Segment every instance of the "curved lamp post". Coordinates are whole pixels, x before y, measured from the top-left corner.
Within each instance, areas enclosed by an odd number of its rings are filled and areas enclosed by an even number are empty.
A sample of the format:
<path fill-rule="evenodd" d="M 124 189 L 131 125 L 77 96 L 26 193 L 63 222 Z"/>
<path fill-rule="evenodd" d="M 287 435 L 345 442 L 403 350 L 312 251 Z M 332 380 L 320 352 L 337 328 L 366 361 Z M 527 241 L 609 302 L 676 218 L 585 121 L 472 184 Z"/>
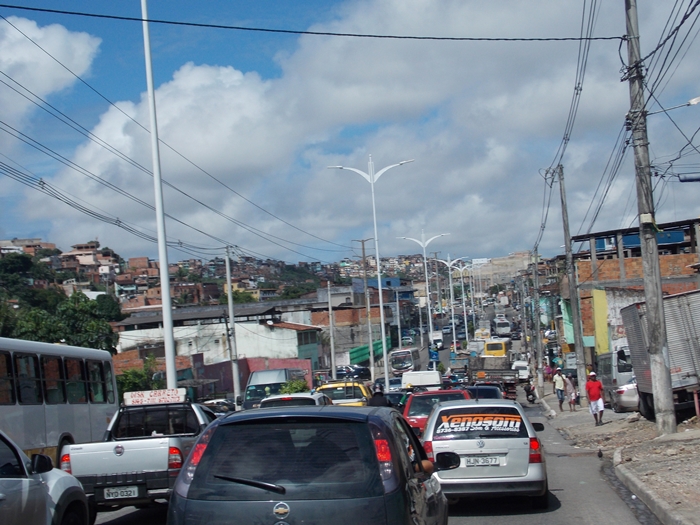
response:
<path fill-rule="evenodd" d="M 454 321 L 454 294 L 452 274 L 454 270 L 462 271 L 454 264 L 461 262 L 462 258 L 451 260 L 448 252 L 448 258 L 445 260 L 436 259 L 437 261 L 446 265 L 448 269 L 448 275 L 450 291 L 450 302 L 451 320 L 453 340 L 453 344 L 456 352 L 457 339 L 456 338 L 456 329 Z M 465 331 L 467 330 L 466 317 L 465 319 Z"/>
<path fill-rule="evenodd" d="M 429 281 L 427 264 L 426 249 L 429 243 L 438 238 L 444 236 L 449 235 L 449 233 L 440 234 L 432 237 L 426 241 L 423 229 L 421 232 L 421 240 L 407 237 L 397 237 L 400 239 L 404 239 L 414 241 L 422 247 L 426 287 L 426 291 L 428 310 L 429 332 L 428 343 L 431 344 L 432 342 L 431 338 L 433 330 L 432 316 L 431 312 L 430 301 L 431 301 L 430 296 Z"/>
<path fill-rule="evenodd" d="M 376 210 L 374 184 L 384 172 L 392 168 L 408 163 L 413 162 L 413 159 L 404 161 L 385 167 L 375 174 L 372 159 L 370 154 L 368 164 L 368 174 L 358 169 L 341 166 L 328 166 L 329 169 L 339 169 L 352 171 L 362 176 L 369 184 L 370 182 L 373 214 L 374 232 L 375 254 L 377 265 L 377 274 L 379 301 L 382 345 L 384 366 L 385 386 L 388 392 L 389 381 L 387 348 L 386 343 L 385 314 L 384 316 L 381 277 L 381 267 L 377 228 Z M 370 347 L 368 351 L 373 352 L 373 348 Z"/>

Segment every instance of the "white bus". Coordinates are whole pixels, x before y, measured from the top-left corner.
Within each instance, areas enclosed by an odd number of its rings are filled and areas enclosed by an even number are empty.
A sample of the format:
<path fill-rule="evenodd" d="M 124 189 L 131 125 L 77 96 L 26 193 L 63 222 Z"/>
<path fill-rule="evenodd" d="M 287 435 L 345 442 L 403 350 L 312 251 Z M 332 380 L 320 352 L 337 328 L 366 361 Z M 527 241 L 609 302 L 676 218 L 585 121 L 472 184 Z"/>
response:
<path fill-rule="evenodd" d="M 54 458 L 54 465 L 60 465 L 59 455 L 63 445 L 101 440 L 112 416 L 118 408 L 117 390 L 111 355 L 108 351 L 4 338 L 0 338 L 0 428 L 10 436 L 27 454 L 44 453 Z"/>
<path fill-rule="evenodd" d="M 417 347 L 410 347 L 392 351 L 389 355 L 389 361 L 392 372 L 394 376 L 401 376 L 403 373 L 411 371 L 419 371 L 421 368 L 419 350 Z"/>

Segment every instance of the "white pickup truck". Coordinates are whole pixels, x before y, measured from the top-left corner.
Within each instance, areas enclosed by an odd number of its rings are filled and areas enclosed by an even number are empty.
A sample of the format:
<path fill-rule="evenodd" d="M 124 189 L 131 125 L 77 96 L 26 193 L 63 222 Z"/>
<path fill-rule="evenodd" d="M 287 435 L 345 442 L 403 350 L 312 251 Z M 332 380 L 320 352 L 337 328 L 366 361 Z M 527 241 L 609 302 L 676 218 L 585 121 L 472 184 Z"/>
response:
<path fill-rule="evenodd" d="M 126 506 L 137 505 L 142 506 L 147 505 L 157 499 L 167 499 L 182 465 L 199 434 L 217 417 L 215 413 L 204 406 L 191 403 L 185 400 L 185 388 L 126 393 L 124 403 L 109 423 L 102 442 L 65 445 L 61 452 L 61 469 L 74 475 L 83 485 L 90 507 L 90 524 L 94 523 L 97 511 L 107 511 Z"/>

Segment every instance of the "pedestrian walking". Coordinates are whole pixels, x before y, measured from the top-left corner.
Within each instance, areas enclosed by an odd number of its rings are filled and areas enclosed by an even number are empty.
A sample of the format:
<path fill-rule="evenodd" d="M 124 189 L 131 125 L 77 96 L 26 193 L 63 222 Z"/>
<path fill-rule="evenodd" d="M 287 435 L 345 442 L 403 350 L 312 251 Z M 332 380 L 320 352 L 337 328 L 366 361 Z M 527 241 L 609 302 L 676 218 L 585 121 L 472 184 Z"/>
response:
<path fill-rule="evenodd" d="M 573 377 L 570 372 L 564 379 L 565 389 L 565 393 L 569 403 L 570 411 L 575 411 L 576 400 L 577 396 L 576 388 L 574 384 Z"/>
<path fill-rule="evenodd" d="M 597 378 L 595 372 L 591 371 L 588 375 L 588 380 L 586 384 L 586 391 L 588 395 L 590 411 L 594 418 L 597 426 L 603 425 L 604 401 L 604 392 L 602 383 Z"/>
<path fill-rule="evenodd" d="M 547 381 L 551 381 L 552 379 L 552 370 L 549 364 L 547 364 L 544 368 L 544 380 Z"/>
<path fill-rule="evenodd" d="M 556 373 L 553 378 L 553 390 L 557 397 L 559 403 L 560 411 L 563 411 L 563 404 L 565 397 L 565 379 L 562 374 L 562 369 L 557 366 Z"/>

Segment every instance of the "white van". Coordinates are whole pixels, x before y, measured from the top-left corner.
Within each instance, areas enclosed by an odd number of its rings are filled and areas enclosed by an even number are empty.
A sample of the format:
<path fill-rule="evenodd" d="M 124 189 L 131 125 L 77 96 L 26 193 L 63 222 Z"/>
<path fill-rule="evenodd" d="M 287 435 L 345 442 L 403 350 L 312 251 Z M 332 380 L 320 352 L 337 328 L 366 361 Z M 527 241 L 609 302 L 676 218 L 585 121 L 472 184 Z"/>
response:
<path fill-rule="evenodd" d="M 436 390 L 441 388 L 442 384 L 442 377 L 439 371 L 436 370 L 432 371 L 429 370 L 425 371 L 419 371 L 405 372 L 402 376 L 402 388 L 408 388 L 409 383 L 413 387 L 420 386 L 425 387 L 429 390 Z"/>

